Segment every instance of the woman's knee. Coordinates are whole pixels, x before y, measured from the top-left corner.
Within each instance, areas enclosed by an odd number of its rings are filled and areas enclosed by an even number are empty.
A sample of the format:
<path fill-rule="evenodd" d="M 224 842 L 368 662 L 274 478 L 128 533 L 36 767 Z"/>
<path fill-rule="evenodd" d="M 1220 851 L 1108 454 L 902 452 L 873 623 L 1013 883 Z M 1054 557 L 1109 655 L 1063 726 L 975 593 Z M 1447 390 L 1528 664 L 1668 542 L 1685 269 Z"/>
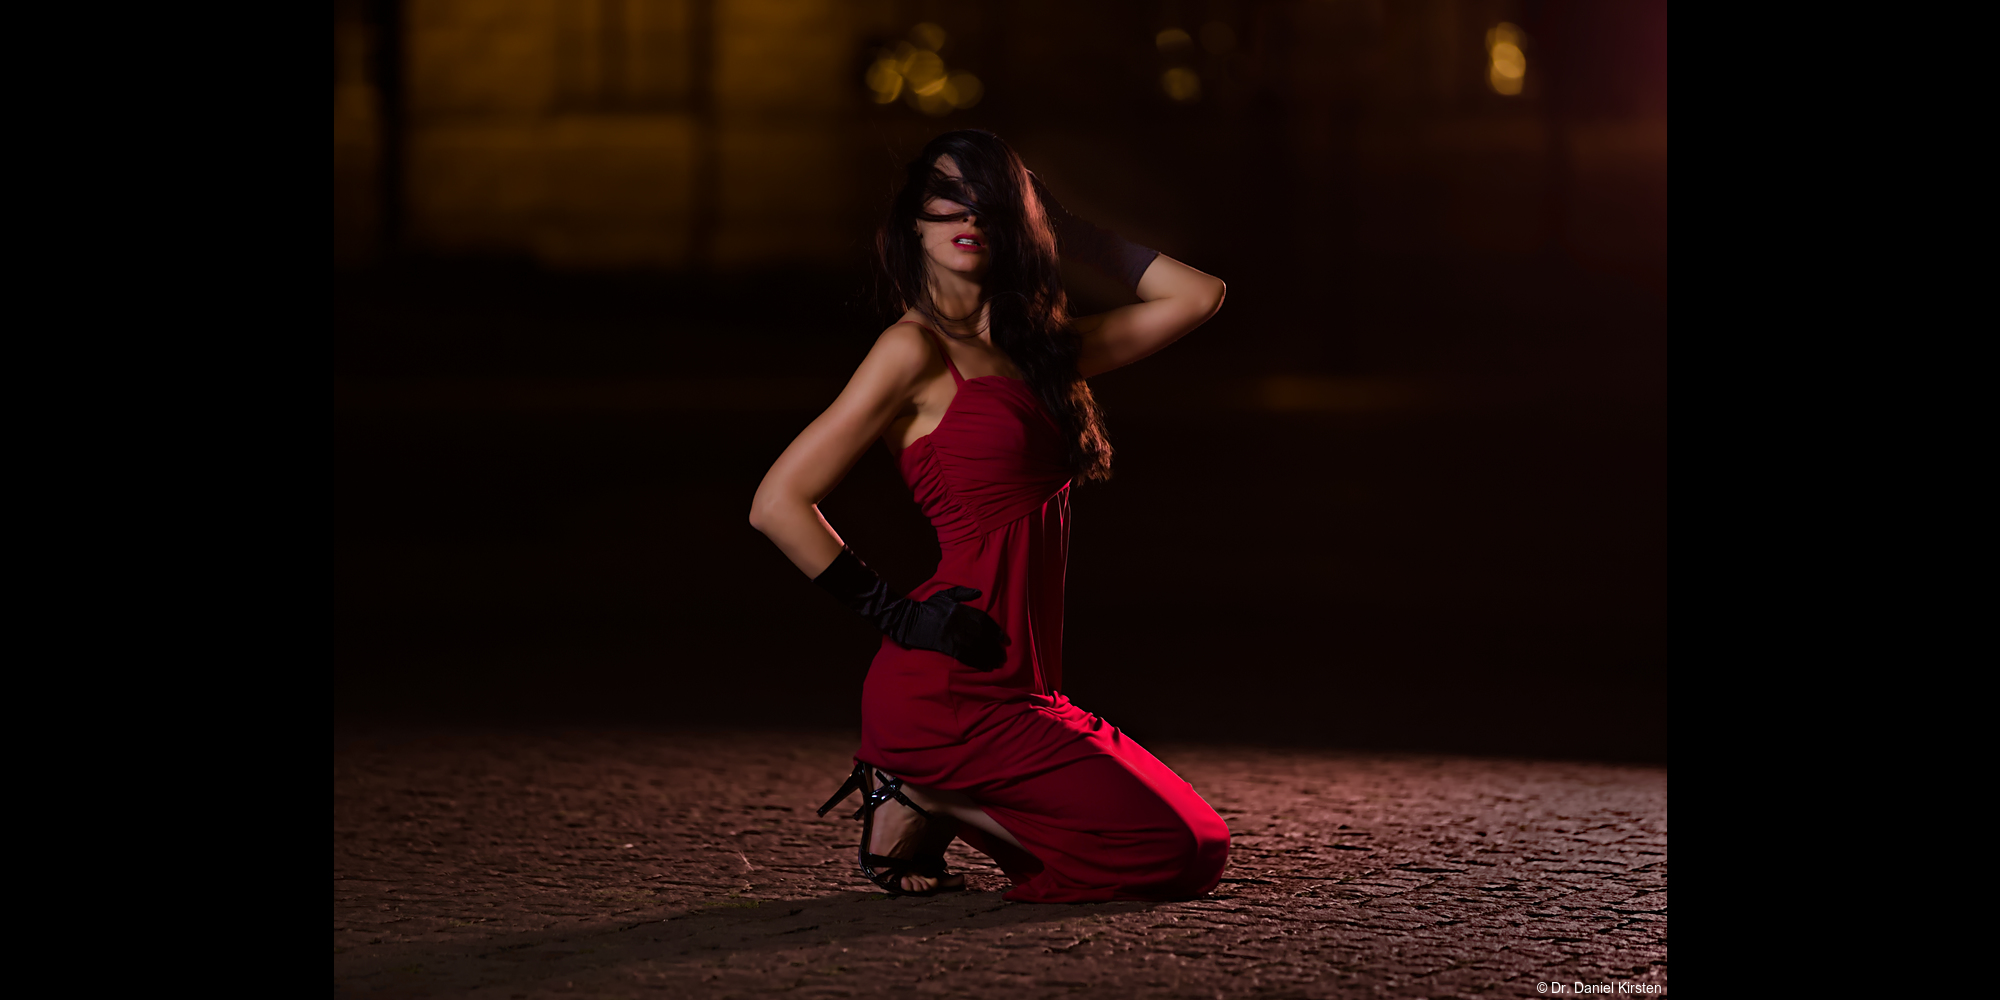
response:
<path fill-rule="evenodd" d="M 1227 864 L 1229 840 L 1227 826 L 1210 811 L 1208 817 L 1183 815 L 1172 836 L 1174 864 L 1177 874 L 1171 879 L 1175 888 L 1182 895 L 1199 895 L 1208 891 L 1218 882 Z"/>
<path fill-rule="evenodd" d="M 1229 839 L 1225 829 L 1220 835 L 1200 839 L 1192 864 L 1193 869 L 1201 875 L 1205 887 L 1211 887 L 1219 880 L 1228 863 Z"/>

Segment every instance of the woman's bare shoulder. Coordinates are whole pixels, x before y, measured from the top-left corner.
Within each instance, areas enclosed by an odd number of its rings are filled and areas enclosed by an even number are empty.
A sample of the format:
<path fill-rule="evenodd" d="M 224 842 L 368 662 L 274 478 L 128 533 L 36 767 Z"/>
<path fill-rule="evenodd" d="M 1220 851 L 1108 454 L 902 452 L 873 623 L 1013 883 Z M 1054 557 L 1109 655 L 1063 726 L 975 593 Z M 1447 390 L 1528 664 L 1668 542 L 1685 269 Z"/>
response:
<path fill-rule="evenodd" d="M 929 335 L 920 324 L 905 319 L 892 324 L 881 333 L 863 364 L 864 368 L 877 368 L 901 381 L 915 382 L 921 380 L 931 369 L 943 367 Z"/>
<path fill-rule="evenodd" d="M 889 325 L 878 338 L 878 344 L 888 340 L 898 344 L 907 344 L 928 348 L 930 344 L 930 335 L 921 323 L 913 319 L 903 318 Z"/>

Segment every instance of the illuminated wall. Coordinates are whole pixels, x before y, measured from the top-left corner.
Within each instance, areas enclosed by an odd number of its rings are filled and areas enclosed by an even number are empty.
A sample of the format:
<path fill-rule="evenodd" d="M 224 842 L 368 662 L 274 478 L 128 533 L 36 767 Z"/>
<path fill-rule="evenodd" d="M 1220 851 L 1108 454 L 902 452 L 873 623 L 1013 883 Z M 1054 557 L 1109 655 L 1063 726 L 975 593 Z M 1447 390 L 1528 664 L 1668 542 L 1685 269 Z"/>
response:
<path fill-rule="evenodd" d="M 823 257 L 841 242 L 851 185 L 847 135 L 858 92 L 851 79 L 857 22 L 851 5 L 834 0 L 411 0 L 402 6 L 405 131 L 405 244 L 428 253 L 525 253 L 559 267 L 678 267 L 700 261 L 724 267 Z M 343 162 L 354 175 L 367 154 L 365 113 L 349 112 L 344 127 L 337 98 L 337 189 Z"/>
<path fill-rule="evenodd" d="M 1481 253 L 1532 252 L 1556 238 L 1581 256 L 1646 258 L 1664 267 L 1666 175 L 1665 2 L 1588 5 L 1496 0 L 1220 0 L 1201 5 L 1022 0 L 344 0 L 336 4 L 335 143 L 336 257 L 363 259 L 385 236 L 416 253 L 526 255 L 560 268 L 751 268 L 786 262 L 829 262 L 857 248 L 896 162 L 939 128 L 971 124 L 997 128 L 1104 219 L 1168 246 L 1189 233 L 1243 244 L 1297 238 L 1308 253 L 1339 242 L 1377 253 L 1465 247 Z M 1270 218 L 1224 206 L 1219 187 L 1265 190 L 1285 184 L 1286 233 L 1257 233 Z M 395 100 L 371 91 L 369 59 L 396 32 Z"/>

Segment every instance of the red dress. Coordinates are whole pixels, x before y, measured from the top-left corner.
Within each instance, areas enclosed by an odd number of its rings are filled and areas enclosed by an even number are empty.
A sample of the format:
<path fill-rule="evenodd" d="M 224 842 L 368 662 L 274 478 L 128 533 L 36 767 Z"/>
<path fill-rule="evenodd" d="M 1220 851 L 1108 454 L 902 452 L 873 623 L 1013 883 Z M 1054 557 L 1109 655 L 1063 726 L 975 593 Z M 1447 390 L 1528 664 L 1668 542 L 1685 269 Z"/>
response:
<path fill-rule="evenodd" d="M 977 671 L 942 653 L 903 647 L 885 638 L 864 684 L 862 744 L 856 758 L 916 785 L 964 791 L 1026 847 L 1031 858 L 966 826 L 959 837 L 997 860 L 1016 885 L 1004 898 L 1032 903 L 1185 898 L 1209 892 L 1227 863 L 1228 833 L 1224 822 L 1191 786 L 1118 729 L 1071 703 L 1061 692 L 1063 607 L 1069 518 L 1069 473 L 1061 432 L 1025 383 L 1002 375 L 963 379 L 945 354 L 957 391 L 938 427 L 898 456 L 902 474 L 939 535 L 942 557 L 936 573 L 908 596 L 917 601 L 954 585 L 977 588 L 983 596 L 969 603 L 996 619 L 1011 639 L 1003 667 Z"/>

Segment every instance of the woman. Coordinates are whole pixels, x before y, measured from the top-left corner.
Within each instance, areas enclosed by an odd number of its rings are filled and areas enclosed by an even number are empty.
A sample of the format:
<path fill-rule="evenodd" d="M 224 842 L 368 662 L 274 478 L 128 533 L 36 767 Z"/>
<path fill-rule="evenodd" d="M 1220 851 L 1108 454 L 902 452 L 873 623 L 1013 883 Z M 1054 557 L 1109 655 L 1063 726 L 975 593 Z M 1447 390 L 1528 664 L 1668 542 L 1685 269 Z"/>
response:
<path fill-rule="evenodd" d="M 1227 860 L 1227 828 L 1187 783 L 1117 730 L 1061 695 L 1061 644 L 1070 480 L 1106 478 L 1112 453 L 1085 378 L 1147 357 L 1205 322 L 1222 304 L 1224 282 L 1068 217 L 998 136 L 964 129 L 939 136 L 914 160 L 876 240 L 884 297 L 900 318 L 883 332 L 840 396 L 780 456 L 758 489 L 750 518 L 805 574 L 886 632 L 863 689 L 863 739 L 853 776 L 821 813 L 857 789 L 863 792 L 862 873 L 891 894 L 923 894 L 964 887 L 963 877 L 945 871 L 942 852 L 954 835 L 994 858 L 1015 884 L 1008 900 L 1052 902 L 1184 898 L 1211 890 Z M 905 598 L 891 590 L 846 547 L 815 507 L 878 436 L 886 443 L 939 536 L 942 558 L 936 574 Z M 1133 286 L 1141 302 L 1096 316 L 1071 318 L 1056 265 L 1061 252 L 1100 265 Z"/>

